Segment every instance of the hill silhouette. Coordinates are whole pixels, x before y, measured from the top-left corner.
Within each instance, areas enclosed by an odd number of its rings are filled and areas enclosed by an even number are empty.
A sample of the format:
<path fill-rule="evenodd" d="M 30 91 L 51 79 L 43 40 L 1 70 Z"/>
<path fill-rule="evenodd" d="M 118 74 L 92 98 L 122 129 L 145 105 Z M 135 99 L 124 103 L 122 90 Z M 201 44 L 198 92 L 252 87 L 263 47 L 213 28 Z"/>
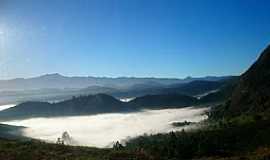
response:
<path fill-rule="evenodd" d="M 2 120 L 21 119 L 35 117 L 49 117 L 66 116 L 85 115 L 89 115 L 103 113 L 112 113 L 127 112 L 138 111 L 142 109 L 151 109 L 174 108 L 180 108 L 193 105 L 199 104 L 199 100 L 193 97 L 179 94 L 150 95 L 135 98 L 134 100 L 127 102 L 123 102 L 109 95 L 103 94 L 92 95 L 75 97 L 71 99 L 55 103 L 41 102 L 35 102 L 33 101 L 22 103 L 14 107 L 4 110 L 0 112 L 0 119 Z"/>
<path fill-rule="evenodd" d="M 42 75 L 37 77 L 29 78 L 19 78 L 7 80 L 0 80 L 0 91 L 21 91 L 30 90 L 53 89 L 81 89 L 93 86 L 107 87 L 117 89 L 127 89 L 137 85 L 146 86 L 150 86 L 154 84 L 159 86 L 160 85 L 168 85 L 180 83 L 187 83 L 196 80 L 216 81 L 221 80 L 228 77 L 224 76 L 225 77 L 212 77 L 190 78 L 186 79 L 168 78 L 147 78 L 125 77 L 112 78 L 108 77 L 95 77 L 87 76 L 89 77 L 78 76 L 70 77 L 66 76 L 56 73 L 50 74 Z"/>
<path fill-rule="evenodd" d="M 267 113 L 270 111 L 270 46 L 268 46 L 262 53 L 256 62 L 243 74 L 242 74 L 227 103 L 222 106 L 219 106 L 214 109 L 212 115 L 213 117 L 218 118 L 225 116 L 233 117 L 235 116 L 262 113 L 262 112 Z"/>
<path fill-rule="evenodd" d="M 0 112 L 0 119 L 7 119 L 37 117 L 48 117 L 61 116 L 84 115 L 101 113 L 120 112 L 129 110 L 127 107 L 124 107 L 124 103 L 108 95 L 104 94 L 99 94 L 95 95 L 91 95 L 85 96 L 75 97 L 71 99 L 56 103 L 40 102 L 26 102 Z"/>
<path fill-rule="evenodd" d="M 139 97 L 129 102 L 129 105 L 134 106 L 137 108 L 156 109 L 160 108 L 164 108 L 179 107 L 179 106 L 184 107 L 194 105 L 198 103 L 198 101 L 196 98 L 189 96 L 178 94 L 166 94 L 162 95 L 148 95 L 141 97 Z"/>
<path fill-rule="evenodd" d="M 235 114 L 254 112 L 269 111 L 270 107 L 270 46 L 268 46 L 263 52 L 257 61 L 242 75 L 236 88 L 233 93 L 230 104 L 228 110 L 230 113 Z"/>

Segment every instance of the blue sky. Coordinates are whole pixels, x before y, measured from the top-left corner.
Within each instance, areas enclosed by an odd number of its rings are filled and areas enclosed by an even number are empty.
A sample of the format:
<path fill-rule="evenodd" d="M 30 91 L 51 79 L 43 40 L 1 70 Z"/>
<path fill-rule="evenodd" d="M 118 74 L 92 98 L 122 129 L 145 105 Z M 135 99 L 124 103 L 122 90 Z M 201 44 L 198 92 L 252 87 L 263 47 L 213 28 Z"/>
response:
<path fill-rule="evenodd" d="M 0 79 L 6 79 L 18 77 L 30 77 L 48 73 L 58 73 L 70 76 L 103 76 L 112 77 L 125 76 L 148 77 L 171 77 L 182 78 L 187 76 L 228 75 L 238 75 L 247 69 L 255 60 L 270 41 L 270 0 L 264 0 L 0 0 Z"/>

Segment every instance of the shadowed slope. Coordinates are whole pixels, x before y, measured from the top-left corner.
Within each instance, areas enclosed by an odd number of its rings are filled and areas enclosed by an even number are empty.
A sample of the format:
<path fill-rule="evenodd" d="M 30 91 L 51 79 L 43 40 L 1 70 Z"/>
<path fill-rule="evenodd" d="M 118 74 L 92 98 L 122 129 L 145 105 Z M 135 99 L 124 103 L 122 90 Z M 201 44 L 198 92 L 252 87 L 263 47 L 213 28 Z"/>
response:
<path fill-rule="evenodd" d="M 242 75 L 238 84 L 232 95 L 231 102 L 228 108 L 228 112 L 229 112 L 234 115 L 236 115 L 242 113 L 248 113 L 265 111 L 270 109 L 270 46 L 268 46 L 263 52 L 257 61 Z"/>

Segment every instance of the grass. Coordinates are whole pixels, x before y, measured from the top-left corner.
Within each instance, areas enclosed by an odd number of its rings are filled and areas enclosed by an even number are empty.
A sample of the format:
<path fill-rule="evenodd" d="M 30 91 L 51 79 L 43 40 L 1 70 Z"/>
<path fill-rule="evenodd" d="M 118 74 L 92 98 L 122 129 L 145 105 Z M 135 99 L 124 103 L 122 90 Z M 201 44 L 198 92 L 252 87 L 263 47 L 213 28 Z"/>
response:
<path fill-rule="evenodd" d="M 150 159 L 146 155 L 139 153 L 130 152 L 125 150 L 106 149 L 102 149 L 87 147 L 80 147 L 60 145 L 54 144 L 50 144 L 43 142 L 35 140 L 28 141 L 8 140 L 4 139 L 0 139 L 0 159 L 3 160 L 119 160 L 123 159 L 128 160 L 135 160 L 139 159 L 144 160 Z"/>

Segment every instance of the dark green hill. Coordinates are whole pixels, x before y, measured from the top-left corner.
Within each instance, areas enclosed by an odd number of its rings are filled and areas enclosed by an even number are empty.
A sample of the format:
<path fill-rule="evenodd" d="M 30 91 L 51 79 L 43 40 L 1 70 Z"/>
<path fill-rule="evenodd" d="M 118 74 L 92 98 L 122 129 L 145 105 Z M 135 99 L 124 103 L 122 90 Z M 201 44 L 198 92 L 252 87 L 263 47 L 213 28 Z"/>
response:
<path fill-rule="evenodd" d="M 234 78 L 236 79 L 231 80 L 227 83 L 221 87 L 216 91 L 212 93 L 210 93 L 200 98 L 200 102 L 201 104 L 216 103 L 221 103 L 226 101 L 229 100 L 235 87 L 236 87 L 238 80 L 238 78 Z"/>
<path fill-rule="evenodd" d="M 213 110 L 212 116 L 215 118 L 219 118 L 225 116 L 229 116 L 229 117 L 242 115 L 243 114 L 252 114 L 265 113 L 270 111 L 270 46 L 268 46 L 262 53 L 256 62 L 243 74 L 241 76 L 238 83 L 233 91 L 229 101 L 224 105 L 217 107 Z"/>
<path fill-rule="evenodd" d="M 159 85 L 155 83 L 151 84 L 147 84 L 135 85 L 132 87 L 125 90 L 114 92 L 110 94 L 117 97 L 135 97 L 148 95 L 173 94 L 180 94 L 192 96 L 196 96 L 215 90 L 219 89 L 224 85 L 236 78 L 232 76 L 231 77 L 227 77 L 218 81 L 201 80 L 197 80 L 185 83 L 179 83 L 171 85 Z"/>
<path fill-rule="evenodd" d="M 178 94 L 167 94 L 163 95 L 148 95 L 141 97 L 139 97 L 129 102 L 129 103 L 131 106 L 135 106 L 137 108 L 144 108 L 149 109 L 164 108 L 179 107 L 184 107 L 194 105 L 198 103 L 198 101 L 196 98 L 184 95 Z"/>
<path fill-rule="evenodd" d="M 238 84 L 232 95 L 231 102 L 229 106 L 228 111 L 233 114 L 247 113 L 252 112 L 260 112 L 265 111 L 270 109 L 270 46 L 268 46 L 263 52 L 257 61 L 242 75 Z"/>
<path fill-rule="evenodd" d="M 17 126 L 13 126 L 4 124 L 0 124 L 0 138 L 16 139 L 26 139 L 26 137 L 23 137 L 22 134 L 22 129 L 25 127 Z"/>
<path fill-rule="evenodd" d="M 126 106 L 125 108 L 124 103 L 108 95 L 102 94 L 96 94 L 98 95 L 93 95 L 76 97 L 72 98 L 72 99 L 57 103 L 37 102 L 26 102 L 0 112 L 0 119 L 15 119 L 19 118 L 40 117 L 48 117 L 61 116 L 84 115 L 102 113 L 117 112 L 121 112 L 130 110 Z"/>
<path fill-rule="evenodd" d="M 38 102 L 26 102 L 5 110 L 0 111 L 0 119 L 3 120 L 21 119 L 35 117 L 49 117 L 66 116 L 85 115 L 89 115 L 101 113 L 108 113 L 125 112 L 138 111 L 142 109 L 155 109 L 183 107 L 194 105 L 199 103 L 196 98 L 179 94 L 150 95 L 139 97 L 129 102 L 122 102 L 115 98 L 111 96 L 104 94 L 98 94 L 96 95 L 90 95 L 86 96 L 74 97 L 71 99 L 56 103 Z"/>
<path fill-rule="evenodd" d="M 218 89 L 223 85 L 224 85 L 224 82 L 222 81 L 205 81 L 199 80 L 197 81 L 193 81 L 186 84 L 171 85 L 167 90 L 171 90 L 172 93 L 174 89 L 175 91 L 176 92 L 181 93 L 187 95 L 194 96 L 206 93 L 207 92 Z"/>

